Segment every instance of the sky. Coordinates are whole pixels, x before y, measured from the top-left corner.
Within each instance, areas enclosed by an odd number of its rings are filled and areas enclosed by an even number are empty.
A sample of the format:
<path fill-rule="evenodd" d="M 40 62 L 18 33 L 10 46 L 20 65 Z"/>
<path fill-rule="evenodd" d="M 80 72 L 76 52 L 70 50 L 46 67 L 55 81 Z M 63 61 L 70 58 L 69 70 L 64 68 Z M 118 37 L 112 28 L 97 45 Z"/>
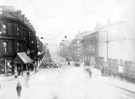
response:
<path fill-rule="evenodd" d="M 16 9 L 22 10 L 22 12 L 30 21 L 35 29 L 38 36 L 45 38 L 42 41 L 46 43 L 57 44 L 63 40 L 65 35 L 66 37 L 67 35 L 67 39 L 70 40 L 74 38 L 78 33 L 78 31 L 82 32 L 86 31 L 90 31 L 94 29 L 96 25 L 97 22 L 102 22 L 100 23 L 105 24 L 109 21 L 125 21 L 133 28 L 135 28 L 135 0 L 0 0 L 0 5 L 8 5 L 15 6 Z"/>

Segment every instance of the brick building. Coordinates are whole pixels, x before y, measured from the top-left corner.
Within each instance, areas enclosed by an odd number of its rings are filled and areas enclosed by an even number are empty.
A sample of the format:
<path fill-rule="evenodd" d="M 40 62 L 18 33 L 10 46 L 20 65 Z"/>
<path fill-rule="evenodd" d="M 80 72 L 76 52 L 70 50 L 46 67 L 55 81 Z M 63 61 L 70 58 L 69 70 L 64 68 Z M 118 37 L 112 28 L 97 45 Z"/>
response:
<path fill-rule="evenodd" d="M 13 7 L 9 7 L 1 6 L 0 9 L 1 9 L 0 16 L 0 74 L 13 74 L 14 72 L 15 65 L 15 61 L 14 60 L 17 55 L 17 53 L 23 52 L 25 53 L 33 59 L 37 56 L 37 48 L 36 37 L 36 33 L 34 29 L 27 18 L 23 15 L 21 15 L 21 11 L 15 11 Z"/>
<path fill-rule="evenodd" d="M 98 56 L 98 31 L 94 31 L 89 34 L 83 37 L 83 43 L 82 47 L 83 45 L 83 50 L 84 64 L 89 66 L 90 65 L 95 65 L 96 59 Z"/>
<path fill-rule="evenodd" d="M 83 45 L 82 47 L 83 43 L 82 41 L 84 36 L 88 34 L 89 34 L 90 31 L 86 31 L 81 33 L 79 32 L 71 42 L 70 45 L 70 55 L 74 61 L 83 61 Z"/>
<path fill-rule="evenodd" d="M 70 53 L 71 56 L 73 61 L 80 61 L 81 59 L 82 49 L 81 45 L 82 37 L 75 37 L 77 38 L 73 39 L 70 45 L 70 48 L 71 52 L 70 50 L 71 54 Z"/>

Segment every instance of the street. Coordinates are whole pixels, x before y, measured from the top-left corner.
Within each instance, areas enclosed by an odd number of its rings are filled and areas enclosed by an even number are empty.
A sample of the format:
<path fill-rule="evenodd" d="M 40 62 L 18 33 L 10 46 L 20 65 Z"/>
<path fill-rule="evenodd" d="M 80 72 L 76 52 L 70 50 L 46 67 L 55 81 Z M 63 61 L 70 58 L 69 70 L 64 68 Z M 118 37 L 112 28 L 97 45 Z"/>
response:
<path fill-rule="evenodd" d="M 93 71 L 92 78 L 90 78 L 86 71 L 85 72 L 84 67 L 80 67 L 68 66 L 66 65 L 61 68 L 49 69 L 40 69 L 38 73 L 35 74 L 30 77 L 29 88 L 25 87 L 25 80 L 24 78 L 20 78 L 15 80 L 8 81 L 4 81 L 1 83 L 2 87 L 2 88 L 0 91 L 0 99 L 17 99 L 16 87 L 18 80 L 21 82 L 22 88 L 22 92 L 21 99 L 133 99 L 135 98 L 135 94 L 131 93 L 115 87 L 111 85 L 104 83 L 104 81 L 102 81 L 102 77 L 97 74 Z"/>
<path fill-rule="evenodd" d="M 0 70 L 0 99 L 135 99 L 135 26 L 135 17 L 134 8 L 135 0 L 56 0 L 0 0 Z"/>

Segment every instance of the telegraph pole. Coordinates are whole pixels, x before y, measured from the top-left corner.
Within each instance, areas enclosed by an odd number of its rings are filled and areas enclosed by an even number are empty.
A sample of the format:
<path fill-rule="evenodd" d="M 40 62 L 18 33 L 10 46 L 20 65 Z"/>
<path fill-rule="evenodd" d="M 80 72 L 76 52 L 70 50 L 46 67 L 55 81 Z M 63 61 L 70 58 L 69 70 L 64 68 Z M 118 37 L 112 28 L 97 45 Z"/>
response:
<path fill-rule="evenodd" d="M 108 37 L 108 33 L 107 35 L 107 42 L 106 40 L 107 44 L 107 64 L 108 62 L 108 42 L 109 44 Z"/>

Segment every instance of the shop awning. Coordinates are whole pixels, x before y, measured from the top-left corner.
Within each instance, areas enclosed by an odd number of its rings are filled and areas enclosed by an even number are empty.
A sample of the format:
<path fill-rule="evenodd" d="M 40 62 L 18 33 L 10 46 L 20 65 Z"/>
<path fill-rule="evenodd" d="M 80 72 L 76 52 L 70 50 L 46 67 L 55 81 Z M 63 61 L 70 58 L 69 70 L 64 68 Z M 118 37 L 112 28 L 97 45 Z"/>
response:
<path fill-rule="evenodd" d="M 32 63 L 34 61 L 30 58 L 29 58 L 25 52 L 19 52 L 21 53 L 17 53 L 17 55 L 15 59 L 15 63 L 19 63 L 22 62 L 26 64 L 28 63 Z"/>

